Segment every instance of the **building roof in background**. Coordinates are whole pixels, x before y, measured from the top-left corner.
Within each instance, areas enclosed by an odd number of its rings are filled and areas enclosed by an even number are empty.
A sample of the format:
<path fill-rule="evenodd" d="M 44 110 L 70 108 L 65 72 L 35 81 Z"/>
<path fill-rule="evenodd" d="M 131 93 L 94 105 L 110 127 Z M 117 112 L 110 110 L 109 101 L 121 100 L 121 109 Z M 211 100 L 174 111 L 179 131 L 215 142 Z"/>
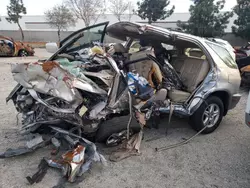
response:
<path fill-rule="evenodd" d="M 53 30 L 48 24 L 45 19 L 45 15 L 41 15 L 37 16 L 23 16 L 21 20 L 20 19 L 20 24 L 23 30 L 40 30 L 38 31 L 45 30 L 43 31 Z M 164 20 L 160 20 L 152 24 L 154 25 L 166 28 L 171 28 L 176 29 L 176 22 L 179 20 L 186 22 L 190 18 L 190 14 L 188 13 L 173 13 L 172 15 Z M 12 24 L 8 23 L 3 15 L 1 18 L 0 31 L 3 30 L 18 30 L 18 28 L 17 24 Z M 108 21 L 112 24 L 118 21 L 117 19 L 114 15 L 110 14 L 105 14 L 98 19 L 97 23 Z M 85 27 L 85 26 L 82 20 L 78 20 L 75 27 L 72 27 L 68 28 L 68 31 L 74 31 L 79 29 Z M 148 21 L 142 19 L 136 15 L 133 15 L 130 21 L 135 22 L 145 23 Z M 225 32 L 230 33 L 231 33 L 231 28 L 233 24 L 233 22 L 236 18 L 235 14 L 230 20 L 230 21 L 225 31 Z M 122 15 L 122 21 L 128 21 L 129 19 L 129 15 Z"/>

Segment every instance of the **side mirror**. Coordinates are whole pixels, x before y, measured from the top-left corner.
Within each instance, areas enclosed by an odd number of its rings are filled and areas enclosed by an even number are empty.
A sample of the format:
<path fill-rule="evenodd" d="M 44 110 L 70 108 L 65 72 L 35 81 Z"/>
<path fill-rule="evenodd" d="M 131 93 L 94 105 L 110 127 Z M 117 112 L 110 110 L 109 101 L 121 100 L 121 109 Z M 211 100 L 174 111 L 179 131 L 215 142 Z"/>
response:
<path fill-rule="evenodd" d="M 46 45 L 46 51 L 50 53 L 54 53 L 59 49 L 56 43 L 46 43 L 45 47 Z"/>

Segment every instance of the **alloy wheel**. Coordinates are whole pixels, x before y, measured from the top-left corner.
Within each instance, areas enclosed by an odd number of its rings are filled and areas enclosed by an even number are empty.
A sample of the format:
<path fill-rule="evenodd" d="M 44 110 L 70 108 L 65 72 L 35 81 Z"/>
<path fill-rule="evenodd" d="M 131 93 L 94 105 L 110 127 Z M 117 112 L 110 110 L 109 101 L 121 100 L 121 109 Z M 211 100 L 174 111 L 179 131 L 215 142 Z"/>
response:
<path fill-rule="evenodd" d="M 218 105 L 216 104 L 212 104 L 208 105 L 203 114 L 202 119 L 204 126 L 207 126 L 207 128 L 211 128 L 212 127 L 218 122 L 220 115 L 220 109 Z"/>

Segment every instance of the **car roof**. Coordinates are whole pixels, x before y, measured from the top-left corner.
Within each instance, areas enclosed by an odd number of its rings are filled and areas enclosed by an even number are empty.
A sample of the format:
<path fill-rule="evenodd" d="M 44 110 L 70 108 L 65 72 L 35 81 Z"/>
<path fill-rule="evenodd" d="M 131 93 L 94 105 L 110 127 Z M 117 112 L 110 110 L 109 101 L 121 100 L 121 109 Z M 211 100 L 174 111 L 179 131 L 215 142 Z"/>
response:
<path fill-rule="evenodd" d="M 130 34 L 127 32 L 129 32 L 126 28 L 126 26 L 134 27 L 136 29 L 141 28 L 141 29 L 158 31 L 159 32 L 163 34 L 161 35 L 168 34 L 175 35 L 196 40 L 203 41 L 208 41 L 207 39 L 197 36 L 189 34 L 183 32 L 175 31 L 160 27 L 142 23 L 130 22 L 118 22 L 107 27 L 107 34 L 115 38 L 121 39 L 125 40 L 124 36 Z M 117 32 L 118 31 L 120 32 Z"/>

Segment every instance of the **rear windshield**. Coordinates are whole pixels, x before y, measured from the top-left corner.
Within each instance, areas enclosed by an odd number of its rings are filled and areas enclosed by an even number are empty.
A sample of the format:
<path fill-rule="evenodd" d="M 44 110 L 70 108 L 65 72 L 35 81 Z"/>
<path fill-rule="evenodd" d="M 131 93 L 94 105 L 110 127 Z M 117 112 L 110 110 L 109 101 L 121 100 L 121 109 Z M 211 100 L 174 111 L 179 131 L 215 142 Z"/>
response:
<path fill-rule="evenodd" d="M 228 51 L 228 50 L 221 46 L 208 42 L 207 43 L 214 51 L 223 61 L 227 66 L 231 68 L 238 69 L 236 62 L 234 61 L 232 57 Z"/>

